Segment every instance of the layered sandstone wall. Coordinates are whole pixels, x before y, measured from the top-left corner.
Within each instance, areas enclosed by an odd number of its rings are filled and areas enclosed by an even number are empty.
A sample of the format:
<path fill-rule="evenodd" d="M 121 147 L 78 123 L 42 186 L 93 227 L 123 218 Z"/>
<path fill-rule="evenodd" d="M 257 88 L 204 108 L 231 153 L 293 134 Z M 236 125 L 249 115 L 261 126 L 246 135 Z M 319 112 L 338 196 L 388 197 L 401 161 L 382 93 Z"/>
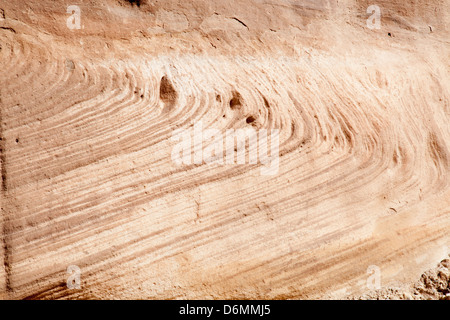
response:
<path fill-rule="evenodd" d="M 138 1 L 60 1 L 0 1 L 0 85 L 2 194 L 0 298 L 26 299 L 89 298 L 339 298 L 366 293 L 370 266 L 378 268 L 383 288 L 410 283 L 448 255 L 450 219 L 449 167 L 450 163 L 450 50 L 448 1 L 377 1 L 381 14 L 381 29 L 369 29 L 367 8 L 375 3 L 364 1 Z M 279 130 L 279 162 L 273 175 L 260 174 L 264 164 L 178 164 L 173 160 L 174 132 L 190 132 L 199 124 L 224 134 L 229 129 Z M 70 265 L 80 268 L 81 289 L 67 287 Z M 74 12 L 66 9 L 74 4 L 80 9 L 80 29 L 67 26 Z M 203 144 L 202 154 L 206 153 L 210 141 Z"/>

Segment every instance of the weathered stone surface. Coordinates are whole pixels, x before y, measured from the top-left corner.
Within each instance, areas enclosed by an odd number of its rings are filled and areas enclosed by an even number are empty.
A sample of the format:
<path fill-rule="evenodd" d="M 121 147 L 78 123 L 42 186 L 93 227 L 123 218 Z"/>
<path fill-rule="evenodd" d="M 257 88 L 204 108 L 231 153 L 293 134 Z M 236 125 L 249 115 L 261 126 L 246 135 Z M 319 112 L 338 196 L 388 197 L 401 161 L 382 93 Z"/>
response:
<path fill-rule="evenodd" d="M 411 284 L 448 255 L 450 220 L 450 92 L 449 1 L 377 1 L 381 11 L 381 29 L 367 28 L 369 1 L 262 1 L 258 0 L 214 1 L 78 1 L 80 29 L 69 29 L 79 21 L 67 4 L 48 0 L 0 1 L 0 132 L 2 185 L 1 194 L 0 299 L 169 298 L 342 298 L 367 294 L 368 266 L 379 267 L 382 289 Z M 172 159 L 175 130 L 190 130 L 200 122 L 208 129 L 279 129 L 279 166 L 275 175 L 261 175 L 262 164 L 195 164 L 178 166 Z M 80 267 L 81 289 L 67 288 L 68 266 Z M 443 275 L 430 275 L 440 287 Z M 424 299 L 434 294 L 423 289 Z"/>

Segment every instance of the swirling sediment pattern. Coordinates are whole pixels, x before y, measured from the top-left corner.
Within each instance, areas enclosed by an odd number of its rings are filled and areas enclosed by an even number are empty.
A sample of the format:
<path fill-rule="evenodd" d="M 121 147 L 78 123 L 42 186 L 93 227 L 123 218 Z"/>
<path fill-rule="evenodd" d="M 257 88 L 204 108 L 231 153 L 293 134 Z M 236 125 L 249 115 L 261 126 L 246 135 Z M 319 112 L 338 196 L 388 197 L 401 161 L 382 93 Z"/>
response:
<path fill-rule="evenodd" d="M 30 23 L 6 19 L 0 33 L 0 87 L 3 244 L 0 297 L 19 299 L 172 298 L 262 298 L 266 299 L 342 297 L 366 290 L 367 266 L 376 265 L 382 269 L 384 282 L 410 281 L 448 252 L 450 221 L 450 117 L 449 38 L 418 39 L 415 45 L 384 44 L 385 39 L 361 47 L 347 39 L 347 47 L 326 50 L 310 43 L 308 31 L 292 45 L 292 34 L 270 31 L 256 40 L 237 24 L 242 35 L 221 38 L 212 33 L 165 34 L 139 38 L 139 42 L 117 39 L 107 42 L 106 49 L 88 48 L 89 36 L 75 40 L 43 32 Z M 190 130 L 200 121 L 205 129 L 217 129 L 224 134 L 228 129 L 279 129 L 279 173 L 271 176 L 260 175 L 261 164 L 196 164 L 177 166 L 170 156 L 175 144 L 171 139 L 176 130 Z M 82 289 L 67 289 L 67 267 L 73 264 L 81 268 Z M 155 43 L 167 49 L 171 44 L 189 47 L 188 40 L 210 49 L 155 53 Z M 428 54 L 419 54 L 413 47 L 428 48 Z"/>

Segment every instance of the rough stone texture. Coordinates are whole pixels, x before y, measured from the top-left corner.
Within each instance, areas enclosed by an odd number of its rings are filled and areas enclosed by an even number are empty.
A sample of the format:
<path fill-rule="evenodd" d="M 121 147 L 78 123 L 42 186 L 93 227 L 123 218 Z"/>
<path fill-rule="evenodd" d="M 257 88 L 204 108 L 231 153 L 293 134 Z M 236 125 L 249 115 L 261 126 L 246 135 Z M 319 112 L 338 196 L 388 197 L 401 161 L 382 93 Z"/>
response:
<path fill-rule="evenodd" d="M 351 299 L 374 300 L 444 300 L 450 300 L 450 259 L 443 259 L 435 269 L 429 270 L 422 275 L 419 281 L 418 281 L 411 286 L 405 286 L 402 288 L 385 288 L 371 292 L 369 292 L 359 297 L 350 297 Z"/>
<path fill-rule="evenodd" d="M 274 299 L 372 297 L 366 286 L 368 266 L 380 267 L 383 291 L 410 285 L 448 255 L 450 220 L 450 64 L 449 1 L 376 1 L 382 10 L 381 30 L 371 30 L 366 27 L 368 1 L 256 0 L 174 1 L 79 0 L 82 29 L 70 30 L 67 25 L 69 1 L 32 0 L 0 1 L 0 132 L 2 185 L 1 194 L 0 298 L 21 299 L 162 298 L 257 298 Z M 280 129 L 280 159 L 278 175 L 261 176 L 261 165 L 176 165 L 171 158 L 173 133 L 202 121 L 205 128 L 270 128 Z M 428 272 L 413 292 L 424 298 L 442 298 L 449 269 Z M 81 268 L 81 289 L 68 289 L 66 283 L 70 264 Z"/>

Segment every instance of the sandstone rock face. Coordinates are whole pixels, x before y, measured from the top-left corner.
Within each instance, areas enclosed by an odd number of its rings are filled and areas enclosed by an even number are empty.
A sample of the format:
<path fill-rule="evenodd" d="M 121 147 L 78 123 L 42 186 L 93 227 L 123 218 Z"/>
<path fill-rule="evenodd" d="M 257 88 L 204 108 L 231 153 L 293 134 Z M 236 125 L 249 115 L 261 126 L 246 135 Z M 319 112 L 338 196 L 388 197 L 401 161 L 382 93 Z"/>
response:
<path fill-rule="evenodd" d="M 1 196 L 0 299 L 156 299 L 204 298 L 325 299 L 363 295 L 374 287 L 389 288 L 412 283 L 450 253 L 450 40 L 449 35 L 450 5 L 449 1 L 357 1 L 267 0 L 166 1 L 85 0 L 74 3 L 44 0 L 0 1 L 0 114 Z M 201 124 L 203 131 L 224 135 L 227 130 L 250 129 L 257 133 L 278 131 L 278 161 L 269 173 L 263 161 L 236 163 L 207 163 L 215 142 L 209 139 L 187 151 L 185 161 L 176 161 L 179 133 L 192 133 Z M 253 144 L 249 140 L 246 145 L 249 155 Z"/>

